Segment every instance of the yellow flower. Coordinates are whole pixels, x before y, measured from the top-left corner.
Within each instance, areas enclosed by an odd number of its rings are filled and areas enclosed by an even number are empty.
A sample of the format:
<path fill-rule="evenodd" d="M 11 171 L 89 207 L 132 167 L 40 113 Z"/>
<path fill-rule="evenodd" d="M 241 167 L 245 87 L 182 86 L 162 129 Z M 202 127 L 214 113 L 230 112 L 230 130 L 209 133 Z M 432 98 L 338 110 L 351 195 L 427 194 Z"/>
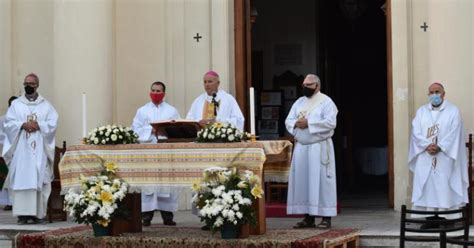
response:
<path fill-rule="evenodd" d="M 97 223 L 105 227 L 107 227 L 110 221 L 111 220 L 97 220 Z"/>
<path fill-rule="evenodd" d="M 104 182 L 103 181 L 99 181 L 96 185 L 97 186 L 95 186 L 97 191 L 103 190 L 102 189 L 103 185 L 104 187 Z"/>
<path fill-rule="evenodd" d="M 94 193 L 98 190 L 97 189 L 95 186 L 92 186 L 89 190 L 89 192 Z"/>
<path fill-rule="evenodd" d="M 200 182 L 194 182 L 192 186 L 192 190 L 195 192 L 199 192 L 201 188 L 201 186 Z"/>
<path fill-rule="evenodd" d="M 87 177 L 86 177 L 81 173 L 79 177 L 81 184 L 83 184 L 87 183 L 88 180 Z"/>
<path fill-rule="evenodd" d="M 261 189 L 260 185 L 256 185 L 252 188 L 251 193 L 255 198 L 261 198 L 263 194 L 264 193 L 262 187 Z"/>
<path fill-rule="evenodd" d="M 259 184 L 260 182 L 260 180 L 258 176 L 254 175 L 253 175 L 249 177 L 249 183 L 252 185 Z"/>
<path fill-rule="evenodd" d="M 113 195 L 109 192 L 105 191 L 101 191 L 101 192 L 98 198 L 100 198 L 98 199 L 103 201 L 101 202 L 105 205 L 111 205 L 113 201 Z"/>
<path fill-rule="evenodd" d="M 105 168 L 107 172 L 110 172 L 115 173 L 117 168 L 119 167 L 113 162 L 106 162 L 105 164 Z"/>
<path fill-rule="evenodd" d="M 240 181 L 237 185 L 237 187 L 242 189 L 247 188 L 247 183 L 244 181 Z"/>
<path fill-rule="evenodd" d="M 227 180 L 226 176 L 221 173 L 220 173 L 216 176 L 218 176 L 218 179 L 220 183 L 225 183 L 226 179 Z"/>
<path fill-rule="evenodd" d="M 219 122 L 215 122 L 214 125 L 214 127 L 219 128 L 221 128 L 222 127 L 222 123 Z"/>

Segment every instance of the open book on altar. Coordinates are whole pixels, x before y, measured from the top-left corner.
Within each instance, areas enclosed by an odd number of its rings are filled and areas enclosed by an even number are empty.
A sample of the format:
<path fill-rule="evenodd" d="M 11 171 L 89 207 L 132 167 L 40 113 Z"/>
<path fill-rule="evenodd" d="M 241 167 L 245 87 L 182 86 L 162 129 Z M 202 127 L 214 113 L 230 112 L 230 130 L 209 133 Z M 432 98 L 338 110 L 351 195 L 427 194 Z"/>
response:
<path fill-rule="evenodd" d="M 156 121 L 149 124 L 156 130 L 157 135 L 163 135 L 170 139 L 193 139 L 197 137 L 197 133 L 201 128 L 198 122 L 191 120 L 181 119 L 177 120 Z"/>

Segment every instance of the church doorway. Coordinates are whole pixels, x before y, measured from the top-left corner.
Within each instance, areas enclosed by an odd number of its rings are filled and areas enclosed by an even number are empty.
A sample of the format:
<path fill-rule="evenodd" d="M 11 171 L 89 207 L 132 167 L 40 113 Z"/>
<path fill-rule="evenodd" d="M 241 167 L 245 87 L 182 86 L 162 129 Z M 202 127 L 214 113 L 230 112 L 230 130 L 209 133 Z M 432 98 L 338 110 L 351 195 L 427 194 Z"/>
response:
<path fill-rule="evenodd" d="M 240 2 L 244 7 L 241 13 L 244 15 L 243 24 L 242 51 L 246 51 L 241 59 L 244 65 L 239 69 L 239 53 L 236 51 L 236 79 L 237 97 L 239 101 L 239 87 L 252 86 L 256 88 L 257 108 L 257 134 L 264 139 L 275 139 L 287 136 L 284 126 L 284 121 L 291 105 L 301 94 L 300 84 L 307 73 L 315 73 L 320 76 L 322 83 L 322 91 L 331 97 L 339 108 L 338 125 L 333 140 L 335 144 L 338 188 L 338 197 L 342 208 L 380 208 L 393 207 L 393 169 L 390 165 L 393 157 L 390 143 L 391 113 L 390 108 L 391 100 L 390 71 L 387 37 L 387 21 L 390 14 L 386 7 L 390 3 L 385 0 L 302 0 L 290 2 L 283 0 L 235 0 L 237 12 Z M 236 50 L 239 46 L 238 22 L 239 18 L 236 11 Z M 241 94 L 241 101 L 246 104 L 245 96 Z M 239 83 L 239 72 L 244 83 Z"/>

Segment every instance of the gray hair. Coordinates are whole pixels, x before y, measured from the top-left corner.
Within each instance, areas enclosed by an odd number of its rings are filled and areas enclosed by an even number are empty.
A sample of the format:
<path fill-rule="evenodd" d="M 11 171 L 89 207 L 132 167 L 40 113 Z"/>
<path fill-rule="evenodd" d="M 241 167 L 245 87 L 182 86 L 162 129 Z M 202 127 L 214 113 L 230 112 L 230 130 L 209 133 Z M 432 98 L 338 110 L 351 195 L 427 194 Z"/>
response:
<path fill-rule="evenodd" d="M 320 83 L 320 79 L 317 75 L 313 74 L 307 74 L 306 78 L 312 82 L 313 82 L 317 85 L 320 85 L 321 81 Z"/>

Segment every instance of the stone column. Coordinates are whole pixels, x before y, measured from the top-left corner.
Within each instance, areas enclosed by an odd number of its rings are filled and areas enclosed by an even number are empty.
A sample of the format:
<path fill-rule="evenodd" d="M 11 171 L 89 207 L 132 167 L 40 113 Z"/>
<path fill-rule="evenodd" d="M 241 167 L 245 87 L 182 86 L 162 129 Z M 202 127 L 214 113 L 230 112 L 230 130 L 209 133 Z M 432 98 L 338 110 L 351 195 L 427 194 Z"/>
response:
<path fill-rule="evenodd" d="M 4 0 L 0 2 L 0 90 L 0 110 L 0 115 L 2 115 L 6 112 L 7 108 L 7 100 L 12 93 L 11 86 L 11 0 Z"/>
<path fill-rule="evenodd" d="M 97 126 L 111 123 L 113 119 L 113 98 L 115 90 L 113 81 L 114 59 L 114 0 L 103 0 L 99 1 L 54 1 L 54 60 L 55 106 L 60 116 L 57 138 L 58 142 L 65 140 L 70 144 L 78 144 L 82 136 L 82 93 L 85 92 L 87 97 L 87 131 Z"/>

